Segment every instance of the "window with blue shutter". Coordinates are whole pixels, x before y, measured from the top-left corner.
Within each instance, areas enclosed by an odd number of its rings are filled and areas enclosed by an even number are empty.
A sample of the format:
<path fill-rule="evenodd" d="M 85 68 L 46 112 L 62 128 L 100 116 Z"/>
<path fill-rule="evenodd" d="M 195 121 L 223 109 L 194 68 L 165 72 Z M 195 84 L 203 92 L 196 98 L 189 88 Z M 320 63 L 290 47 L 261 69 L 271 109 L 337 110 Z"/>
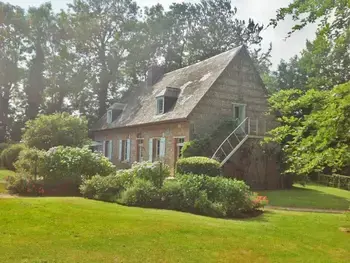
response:
<path fill-rule="evenodd" d="M 111 140 L 109 141 L 108 142 L 109 145 L 108 150 L 108 157 L 111 161 L 112 160 L 113 148 L 113 141 Z"/>
<path fill-rule="evenodd" d="M 149 139 L 149 161 L 152 162 L 153 160 L 153 139 Z"/>
<path fill-rule="evenodd" d="M 130 162 L 131 160 L 131 141 L 132 140 L 128 139 L 126 141 L 126 161 Z"/>
<path fill-rule="evenodd" d="M 159 143 L 159 156 L 160 158 L 164 158 L 165 156 L 166 141 L 165 138 L 160 138 Z"/>
<path fill-rule="evenodd" d="M 122 144 L 123 146 L 123 141 L 121 140 L 119 140 L 119 146 L 118 151 L 119 149 L 118 160 L 121 161 L 122 159 L 122 154 L 123 150 L 122 152 L 123 147 Z"/>

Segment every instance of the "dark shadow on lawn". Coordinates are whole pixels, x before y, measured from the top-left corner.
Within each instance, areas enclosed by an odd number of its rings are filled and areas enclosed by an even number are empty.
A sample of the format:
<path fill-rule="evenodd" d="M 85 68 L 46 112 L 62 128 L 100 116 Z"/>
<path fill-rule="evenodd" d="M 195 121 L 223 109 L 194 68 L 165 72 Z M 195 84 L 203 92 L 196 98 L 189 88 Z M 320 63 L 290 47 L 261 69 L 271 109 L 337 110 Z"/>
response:
<path fill-rule="evenodd" d="M 294 188 L 283 190 L 272 191 L 265 193 L 268 195 L 271 202 L 270 205 L 275 206 L 295 207 L 308 208 L 314 208 L 335 209 L 344 210 L 348 209 L 350 203 L 347 198 L 320 191 L 316 189 L 312 189 L 300 187 L 292 187 Z M 336 204 L 336 207 L 333 207 L 333 204 Z M 262 194 L 265 194 L 263 190 Z"/>

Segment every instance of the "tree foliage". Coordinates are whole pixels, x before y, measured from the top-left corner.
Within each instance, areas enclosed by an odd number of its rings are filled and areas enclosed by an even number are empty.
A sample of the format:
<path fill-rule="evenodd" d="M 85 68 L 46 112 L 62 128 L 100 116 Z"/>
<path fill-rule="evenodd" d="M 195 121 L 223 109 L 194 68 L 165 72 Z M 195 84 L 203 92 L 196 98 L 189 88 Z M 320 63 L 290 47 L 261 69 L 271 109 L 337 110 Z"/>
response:
<path fill-rule="evenodd" d="M 33 147 L 46 150 L 56 146 L 64 146 L 81 147 L 88 143 L 88 128 L 86 119 L 72 116 L 67 113 L 58 113 L 51 115 L 41 115 L 35 119 L 27 122 L 23 136 L 24 143 L 29 147 Z"/>
<path fill-rule="evenodd" d="M 133 0 L 74 0 L 67 8 L 57 13 L 53 11 L 51 4 L 47 3 L 25 10 L 17 6 L 0 2 L 0 142 L 11 139 L 20 141 L 22 128 L 27 120 L 35 119 L 39 114 L 50 114 L 62 112 L 77 113 L 87 118 L 90 124 L 103 115 L 111 104 L 121 99 L 127 90 L 138 87 L 139 83 L 145 80 L 147 70 L 151 64 L 162 64 L 168 72 L 202 60 L 239 45 L 245 45 L 249 47 L 252 56 L 261 73 L 267 72 L 270 65 L 270 50 L 263 52 L 260 46 L 263 26 L 250 19 L 246 21 L 237 18 L 237 10 L 229 0 L 204 0 L 194 3 L 174 3 L 167 8 L 159 4 L 152 6 L 147 6 L 142 10 Z"/>
<path fill-rule="evenodd" d="M 339 85 L 328 91 L 312 89 L 304 93 L 299 90 L 292 89 L 277 93 L 270 98 L 271 111 L 275 112 L 278 111 L 282 115 L 279 119 L 281 125 L 270 132 L 271 136 L 266 141 L 274 141 L 283 145 L 283 151 L 285 154 L 285 161 L 288 166 L 287 173 L 291 173 L 299 175 L 309 175 L 315 172 L 339 172 L 350 165 L 350 82 Z"/>

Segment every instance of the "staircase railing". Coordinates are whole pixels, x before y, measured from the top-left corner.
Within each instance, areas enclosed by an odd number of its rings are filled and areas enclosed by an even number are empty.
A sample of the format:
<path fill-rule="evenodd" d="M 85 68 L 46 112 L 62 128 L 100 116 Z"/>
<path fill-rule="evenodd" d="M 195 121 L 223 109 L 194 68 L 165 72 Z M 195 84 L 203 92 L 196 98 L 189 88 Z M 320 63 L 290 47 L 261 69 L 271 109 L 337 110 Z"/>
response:
<path fill-rule="evenodd" d="M 218 153 L 221 152 L 223 153 L 225 157 L 223 161 L 221 162 L 221 166 L 225 164 L 227 161 L 248 138 L 249 132 L 247 134 L 246 129 L 247 123 L 248 121 L 248 130 L 250 125 L 249 120 L 249 118 L 247 117 L 238 125 L 230 135 L 226 137 L 226 138 L 221 144 L 215 152 L 212 157 L 212 159 L 214 159 L 218 157 Z M 231 138 L 233 138 L 237 140 L 238 144 L 234 147 L 231 142 Z M 230 152 L 226 153 L 223 147 L 225 144 L 229 146 Z M 242 139 L 239 138 L 241 137 Z"/>

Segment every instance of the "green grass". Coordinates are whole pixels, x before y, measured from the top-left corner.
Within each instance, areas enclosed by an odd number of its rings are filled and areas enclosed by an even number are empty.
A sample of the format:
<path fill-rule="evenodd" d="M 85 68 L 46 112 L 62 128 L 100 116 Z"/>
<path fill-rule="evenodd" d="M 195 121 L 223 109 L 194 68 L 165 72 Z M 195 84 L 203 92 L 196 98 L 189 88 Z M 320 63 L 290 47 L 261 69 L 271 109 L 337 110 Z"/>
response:
<path fill-rule="evenodd" d="M 6 180 L 4 179 L 8 176 L 11 176 L 15 174 L 15 172 L 9 170 L 5 170 L 0 168 L 0 181 Z"/>
<path fill-rule="evenodd" d="M 124 207 L 119 205 L 77 198 L 15 198 L 13 199 L 0 199 L 0 262 L 150 262 L 328 262 L 347 262 L 350 257 L 350 249 L 349 234 L 341 232 L 338 228 L 346 224 L 346 216 L 341 214 L 306 213 L 279 211 L 268 211 L 262 216 L 247 220 L 226 220 L 205 217 L 172 211 Z"/>
<path fill-rule="evenodd" d="M 329 209 L 336 209 L 345 210 L 349 208 L 350 204 L 350 191 L 340 189 L 318 185 L 309 184 L 304 187 L 300 185 L 294 185 L 293 189 L 287 190 L 259 191 L 259 194 L 267 196 L 269 200 L 269 204 L 275 206 L 293 207 L 306 208 Z"/>

